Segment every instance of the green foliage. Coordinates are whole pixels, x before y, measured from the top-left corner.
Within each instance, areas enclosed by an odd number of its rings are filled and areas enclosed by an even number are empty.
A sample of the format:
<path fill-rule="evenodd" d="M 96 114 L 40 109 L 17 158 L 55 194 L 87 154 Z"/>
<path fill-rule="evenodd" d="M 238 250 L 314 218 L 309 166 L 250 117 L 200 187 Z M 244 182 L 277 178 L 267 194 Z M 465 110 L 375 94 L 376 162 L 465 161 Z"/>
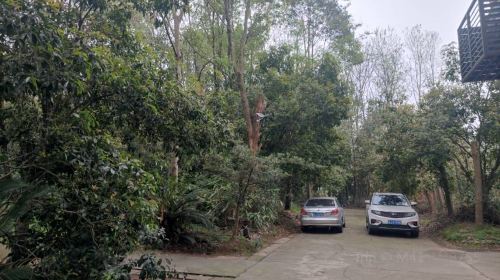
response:
<path fill-rule="evenodd" d="M 30 205 L 34 199 L 41 196 L 47 192 L 48 188 L 41 187 L 35 188 L 35 187 L 18 180 L 10 179 L 5 179 L 0 182 L 0 203 L 2 206 L 0 212 L 0 242 L 5 243 L 12 234 L 14 234 L 16 223 L 29 209 Z M 33 270 L 23 261 L 16 262 L 11 260 L 8 260 L 0 265 L 0 280 L 16 280 L 31 279 L 33 276 Z"/>
<path fill-rule="evenodd" d="M 500 229 L 498 226 L 490 225 L 486 225 L 478 226 L 471 224 L 456 224 L 448 227 L 443 230 L 442 233 L 443 238 L 454 243 L 465 245 L 470 248 L 489 248 L 487 247 L 497 248 L 500 244 Z"/>
<path fill-rule="evenodd" d="M 0 267 L 0 279 L 3 280 L 25 280 L 32 279 L 33 277 L 33 271 L 29 268 L 26 266 L 22 267 L 10 267 L 4 268 L 6 267 Z"/>
<path fill-rule="evenodd" d="M 5 179 L 0 182 L 0 201 L 2 208 L 0 211 L 0 239 L 10 234 L 14 230 L 15 222 L 29 210 L 32 200 L 43 195 L 48 191 L 48 187 L 35 187 L 18 180 L 12 179 Z"/>
<path fill-rule="evenodd" d="M 301 72 L 287 72 L 283 65 L 293 64 L 294 60 L 290 59 L 289 48 L 282 48 L 278 51 L 272 51 L 261 66 L 263 71 L 262 76 L 265 81 L 264 90 L 273 94 L 269 95 L 270 103 L 267 110 L 270 116 L 264 124 L 263 152 L 267 154 L 280 153 L 282 159 L 280 164 L 282 169 L 287 172 L 288 179 L 284 181 L 288 189 L 300 197 L 304 194 L 303 185 L 312 183 L 318 191 L 333 195 L 337 193 L 347 185 L 346 172 L 342 172 L 349 156 L 349 149 L 345 137 L 338 128 L 341 121 L 347 117 L 347 110 L 349 106 L 349 89 L 339 75 L 340 69 L 339 64 L 333 56 L 326 54 L 322 58 L 318 67 L 312 71 L 306 69 Z"/>
<path fill-rule="evenodd" d="M 158 280 L 173 279 L 177 274 L 172 266 L 172 262 L 167 258 L 164 265 L 162 259 L 158 259 L 154 256 L 149 254 L 145 254 L 136 260 L 131 260 L 123 264 L 108 268 L 104 274 L 102 280 L 131 280 L 131 272 L 133 268 L 140 269 L 139 278 L 141 280 Z"/>
<path fill-rule="evenodd" d="M 0 2 L 0 203 L 1 243 L 8 245 L 11 253 L 8 266 L 1 266 L 3 275 L 27 276 L 29 272 L 21 265 L 30 263 L 36 279 L 128 279 L 131 267 L 118 267 L 125 255 L 139 246 L 141 241 L 151 245 L 165 239 L 171 244 L 205 242 L 204 232 L 218 230 L 213 223 L 226 228 L 242 218 L 258 230 L 269 228 L 278 218 L 283 196 L 291 191 L 302 198 L 305 184 L 313 184 L 318 192 L 337 195 L 349 182 L 348 166 L 349 150 L 346 134 L 338 127 L 347 116 L 350 104 L 350 89 L 342 74 L 342 69 L 357 52 L 353 28 L 346 10 L 336 1 L 277 6 L 266 1 L 253 1 L 245 55 L 246 74 L 244 79 L 251 102 L 259 94 L 266 96 L 267 108 L 262 118 L 261 153 L 254 154 L 239 142 L 244 141 L 245 125 L 241 117 L 240 98 L 234 91 L 236 44 L 229 49 L 229 30 L 235 42 L 242 40 L 241 3 L 236 1 L 230 11 L 225 11 L 222 0 L 207 6 L 200 2 L 119 0 L 115 1 L 11 1 Z M 322 18 L 333 13 L 338 16 L 318 25 L 319 36 L 328 42 L 328 48 L 306 56 L 292 42 L 269 49 L 269 32 L 276 23 L 272 19 L 309 6 L 321 8 L 316 13 Z M 141 279 L 164 279 L 163 265 L 149 256 L 136 263 L 147 271 Z M 180 34 L 171 34 L 168 26 L 174 13 L 191 11 L 191 22 L 182 21 Z M 186 77 L 176 80 L 175 64 L 179 63 Z M 180 57 L 172 48 L 177 36 L 181 36 Z M 226 26 L 224 11 L 234 19 L 230 26 Z M 251 241 L 248 246 L 257 248 L 261 241 Z"/>
<path fill-rule="evenodd" d="M 197 226 L 212 229 L 214 228 L 210 217 L 201 207 L 203 202 L 200 196 L 200 189 L 182 182 L 171 182 L 168 189 L 164 190 L 161 202 L 161 206 L 164 212 L 160 226 L 165 230 L 165 235 L 166 241 L 172 244 L 182 243 L 191 246 L 198 242 L 196 234 Z"/>
<path fill-rule="evenodd" d="M 354 69 L 352 77 L 357 91 L 356 110 L 347 129 L 351 130 L 353 184 L 352 194 L 356 203 L 360 202 L 368 196 L 370 192 L 387 190 L 400 191 L 410 194 L 424 194 L 429 203 L 439 207 L 439 199 L 431 196 L 433 192 L 443 190 L 448 214 L 452 215 L 453 207 L 465 205 L 470 206 L 474 201 L 471 143 L 476 140 L 480 147 L 481 177 L 487 216 L 498 217 L 490 192 L 498 182 L 498 173 L 500 154 L 498 148 L 498 89 L 496 83 L 480 83 L 464 84 L 460 83 L 458 50 L 454 44 L 445 45 L 441 52 L 444 64 L 440 81 L 432 83 L 423 95 L 414 101 L 404 99 L 406 88 L 402 87 L 400 76 L 405 74 L 404 69 L 398 69 L 386 77 L 386 86 L 397 85 L 397 92 L 404 98 L 396 103 L 383 99 L 386 93 L 383 88 L 376 88 L 375 96 L 366 96 L 372 85 L 372 71 L 378 72 L 377 67 L 386 65 L 387 61 L 373 53 L 384 53 L 388 44 L 393 47 L 399 44 L 397 36 L 391 39 L 391 30 L 388 34 L 377 32 L 374 40 L 369 40 L 366 46 L 368 59 L 361 67 Z M 387 69 L 396 65 L 395 61 Z"/>
<path fill-rule="evenodd" d="M 163 259 L 157 260 L 153 255 L 143 255 L 140 259 L 134 262 L 135 266 L 140 268 L 141 270 L 139 277 L 142 280 L 165 280 L 170 273 L 162 264 Z M 167 266 L 171 264 L 170 262 L 167 262 Z"/>
<path fill-rule="evenodd" d="M 270 157 L 254 157 L 246 146 L 237 144 L 232 148 L 231 152 L 225 155 L 212 155 L 207 158 L 205 166 L 205 171 L 210 179 L 211 184 L 206 186 L 208 192 L 207 196 L 211 209 L 211 213 L 221 213 L 220 219 L 235 218 L 233 214 L 236 208 L 240 209 L 241 217 L 249 220 L 253 228 L 265 229 L 275 222 L 281 207 L 281 203 L 278 197 L 279 189 L 283 173 L 278 164 L 279 162 L 276 158 Z M 218 221 L 223 225 L 225 221 Z"/>
<path fill-rule="evenodd" d="M 154 215 L 158 208 L 154 199 L 156 188 L 151 176 L 143 171 L 139 162 L 129 159 L 128 154 L 115 148 L 121 145 L 111 138 L 103 137 L 84 137 L 66 145 L 72 148 L 67 150 L 62 147 L 61 155 L 68 159 L 71 174 L 61 174 L 54 191 L 46 198 L 35 204 L 20 221 L 24 226 L 19 236 L 14 236 L 9 239 L 13 262 L 34 254 L 42 259 L 36 270 L 52 279 L 64 279 L 78 275 L 93 279 L 100 277 L 100 273 L 107 264 L 112 264 L 136 246 L 139 233 L 145 225 L 154 224 Z M 40 244 L 52 244 L 49 246 L 40 246 Z M 74 262 L 75 258 L 82 261 Z"/>

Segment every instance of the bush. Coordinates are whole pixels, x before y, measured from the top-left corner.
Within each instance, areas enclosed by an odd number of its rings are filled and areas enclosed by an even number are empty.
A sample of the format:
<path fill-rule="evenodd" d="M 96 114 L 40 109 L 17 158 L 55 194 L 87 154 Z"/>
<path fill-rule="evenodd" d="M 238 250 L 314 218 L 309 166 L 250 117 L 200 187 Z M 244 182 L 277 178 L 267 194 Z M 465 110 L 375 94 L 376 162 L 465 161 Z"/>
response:
<path fill-rule="evenodd" d="M 154 218 L 158 209 L 154 197 L 156 193 L 156 186 L 152 176 L 142 170 L 140 162 L 130 159 L 127 153 L 116 148 L 122 146 L 112 138 L 105 136 L 103 137 L 82 137 L 67 143 L 54 152 L 58 156 L 66 158 L 70 172 L 59 175 L 51 193 L 35 202 L 30 210 L 20 218 L 15 235 L 9 236 L 7 241 L 12 253 L 12 261 L 35 261 L 37 276 L 42 279 L 100 279 L 106 267 L 120 262 L 125 254 L 138 245 L 139 235 L 146 225 L 156 223 Z"/>
<path fill-rule="evenodd" d="M 162 200 L 162 206 L 163 212 L 160 226 L 164 231 L 166 241 L 171 244 L 178 244 L 180 243 L 191 246 L 195 245 L 199 241 L 196 237 L 199 230 L 199 225 L 203 228 L 213 228 L 214 226 L 210 218 L 205 211 L 201 210 L 202 201 L 199 193 L 199 189 L 193 188 L 187 184 L 182 182 L 172 182 L 167 190 L 163 193 Z"/>
<path fill-rule="evenodd" d="M 174 278 L 178 278 L 171 261 L 167 259 L 164 266 L 162 259 L 157 259 L 154 255 L 146 254 L 140 257 L 139 259 L 130 261 L 124 264 L 118 265 L 111 267 L 105 272 L 103 276 L 103 280 L 130 280 L 131 278 L 132 269 L 136 268 L 140 270 L 139 277 L 140 280 L 162 280 Z"/>
<path fill-rule="evenodd" d="M 251 227 L 263 229 L 275 222 L 282 207 L 279 197 L 279 189 L 283 173 L 279 166 L 278 158 L 270 156 L 253 156 L 248 148 L 237 143 L 228 154 L 222 154 L 212 155 L 206 160 L 204 172 L 209 179 L 207 185 L 203 187 L 210 209 L 210 213 L 219 218 L 218 224 L 233 226 L 233 230 L 240 226 L 234 224 L 236 220 L 243 219 L 250 221 Z"/>

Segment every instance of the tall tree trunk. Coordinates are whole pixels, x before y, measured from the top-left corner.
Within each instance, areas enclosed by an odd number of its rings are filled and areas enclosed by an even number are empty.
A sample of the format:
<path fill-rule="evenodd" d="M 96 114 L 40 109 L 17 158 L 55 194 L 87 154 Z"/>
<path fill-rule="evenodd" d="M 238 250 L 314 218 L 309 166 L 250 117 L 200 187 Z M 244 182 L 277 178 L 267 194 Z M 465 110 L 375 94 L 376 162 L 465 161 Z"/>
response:
<path fill-rule="evenodd" d="M 429 191 L 425 191 L 424 193 L 427 200 L 430 208 L 431 208 L 431 213 L 434 215 L 436 215 L 436 207 L 434 202 L 433 199 L 432 195 Z"/>
<path fill-rule="evenodd" d="M 308 199 L 313 197 L 314 196 L 314 192 L 313 188 L 315 186 L 311 183 L 306 183 L 307 193 L 307 197 Z"/>
<path fill-rule="evenodd" d="M 240 227 L 239 225 L 240 223 L 240 215 L 241 201 L 240 203 L 241 198 L 241 194 L 240 192 L 234 213 L 234 223 L 232 235 L 233 240 L 238 235 Z"/>
<path fill-rule="evenodd" d="M 176 9 L 173 16 L 174 26 L 173 32 L 174 40 L 174 50 L 175 60 L 176 74 L 176 78 L 179 83 L 181 83 L 183 78 L 182 67 L 183 53 L 182 55 L 181 43 L 180 24 L 182 20 L 184 13 L 182 9 Z"/>
<path fill-rule="evenodd" d="M 265 101 L 263 96 L 259 95 L 257 98 L 256 107 L 254 112 L 251 111 L 245 82 L 245 55 L 248 36 L 248 26 L 251 14 L 251 0 L 245 0 L 245 13 L 243 25 L 243 32 L 240 40 L 239 47 L 238 57 L 235 69 L 236 79 L 241 101 L 246 126 L 248 141 L 248 145 L 253 155 L 257 154 L 260 148 L 259 142 L 260 134 L 260 124 L 257 115 L 262 113 L 265 108 Z"/>
<path fill-rule="evenodd" d="M 257 98 L 254 111 L 253 111 L 251 116 L 252 126 L 252 136 L 251 134 L 252 139 L 251 143 L 252 143 L 251 149 L 254 154 L 257 154 L 260 150 L 261 146 L 260 145 L 260 134 L 261 126 L 260 122 L 259 117 L 264 111 L 266 106 L 264 97 L 261 93 L 257 97 Z"/>
<path fill-rule="evenodd" d="M 215 11 L 212 11 L 211 21 L 212 19 L 211 25 L 212 45 L 212 54 L 213 64 L 212 62 L 213 70 L 213 75 L 212 75 L 214 87 L 217 92 L 220 88 L 219 80 L 217 76 L 218 74 L 218 63 L 215 62 L 218 61 L 217 56 L 217 50 L 215 26 L 216 26 L 216 15 Z"/>
<path fill-rule="evenodd" d="M 471 143 L 472 154 L 474 169 L 474 174 L 475 196 L 475 223 L 478 225 L 482 225 L 484 220 L 483 205 L 482 174 L 481 169 L 479 144 L 475 141 Z"/>
<path fill-rule="evenodd" d="M 444 164 L 440 164 L 438 168 L 439 180 L 441 187 L 442 187 L 445 194 L 445 200 L 448 217 L 453 215 L 453 208 L 451 194 L 448 177 L 445 165 Z"/>
<path fill-rule="evenodd" d="M 224 18 L 226 22 L 226 29 L 228 46 L 227 47 L 227 51 L 228 61 L 232 62 L 233 54 L 233 26 L 232 21 L 233 11 L 232 13 L 233 7 L 233 0 L 224 0 Z"/>
<path fill-rule="evenodd" d="M 446 205 L 446 199 L 443 188 L 439 187 L 438 190 L 439 198 L 442 205 Z"/>
<path fill-rule="evenodd" d="M 178 180 L 179 174 L 179 166 L 178 164 L 179 158 L 175 152 L 172 155 L 171 161 L 170 172 L 170 177 L 174 179 L 177 183 Z"/>
<path fill-rule="evenodd" d="M 2 133 L 5 129 L 4 116 L 1 115 L 3 113 L 4 101 L 0 99 L 0 151 L 0 155 L 7 155 L 9 140 L 8 138 L 4 136 L 4 133 Z M 8 164 L 4 164 L 0 165 L 0 174 L 2 174 L 1 179 L 6 179 L 10 178 L 11 170 L 8 166 Z"/>
<path fill-rule="evenodd" d="M 291 208 L 292 201 L 293 197 L 291 184 L 289 179 L 287 183 L 287 188 L 284 201 L 284 210 L 290 210 Z"/>
<path fill-rule="evenodd" d="M 246 196 L 254 170 L 256 166 L 256 163 L 254 162 L 248 173 L 248 176 L 245 183 L 243 179 L 241 179 L 238 185 L 239 186 L 238 193 L 236 208 L 234 214 L 234 224 L 232 236 L 233 239 L 237 236 L 240 229 L 240 217 L 241 207 L 245 204 Z"/>
<path fill-rule="evenodd" d="M 432 191 L 432 195 L 434 203 L 435 203 L 436 214 L 438 214 L 442 212 L 444 205 L 444 203 L 438 191 L 438 188 L 440 187 L 435 187 Z"/>
<path fill-rule="evenodd" d="M 357 190 L 358 185 L 357 184 L 356 177 L 353 177 L 352 190 L 352 201 L 353 205 L 356 205 L 356 207 L 358 202 L 357 199 L 358 195 Z"/>

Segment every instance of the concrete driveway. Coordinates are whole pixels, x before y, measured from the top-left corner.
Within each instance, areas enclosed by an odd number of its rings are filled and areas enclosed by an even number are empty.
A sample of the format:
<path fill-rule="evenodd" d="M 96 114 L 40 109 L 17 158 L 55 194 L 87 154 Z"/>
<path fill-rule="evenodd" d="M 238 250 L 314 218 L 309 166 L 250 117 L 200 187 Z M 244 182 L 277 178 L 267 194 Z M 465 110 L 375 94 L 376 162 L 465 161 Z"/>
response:
<path fill-rule="evenodd" d="M 492 252 L 468 252 L 446 249 L 426 238 L 413 239 L 402 235 L 383 235 L 371 236 L 366 233 L 364 210 L 346 210 L 346 219 L 347 227 L 342 234 L 325 231 L 314 231 L 304 234 L 299 234 L 280 246 L 258 262 L 252 265 L 236 278 L 240 280 L 265 280 L 340 279 L 348 279 L 352 280 L 365 279 L 500 279 L 500 253 Z"/>

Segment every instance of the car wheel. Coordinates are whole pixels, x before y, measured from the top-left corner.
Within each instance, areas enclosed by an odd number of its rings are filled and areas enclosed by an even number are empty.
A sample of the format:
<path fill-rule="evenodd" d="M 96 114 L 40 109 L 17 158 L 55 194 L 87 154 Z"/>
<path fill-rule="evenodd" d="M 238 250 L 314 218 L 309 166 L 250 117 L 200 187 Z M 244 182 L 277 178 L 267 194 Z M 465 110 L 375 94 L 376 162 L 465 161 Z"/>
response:
<path fill-rule="evenodd" d="M 416 238 L 420 237 L 419 236 L 419 231 L 414 231 L 412 232 L 411 233 L 411 237 Z"/>
<path fill-rule="evenodd" d="M 343 227 L 337 227 L 337 231 L 338 233 L 342 233 L 343 231 Z"/>
<path fill-rule="evenodd" d="M 373 235 L 375 232 L 376 231 L 367 225 L 367 230 L 369 235 Z"/>
<path fill-rule="evenodd" d="M 345 228 L 346 226 L 345 219 L 344 217 L 342 227 Z"/>
<path fill-rule="evenodd" d="M 301 231 L 303 232 L 307 232 L 307 226 L 301 226 Z"/>

